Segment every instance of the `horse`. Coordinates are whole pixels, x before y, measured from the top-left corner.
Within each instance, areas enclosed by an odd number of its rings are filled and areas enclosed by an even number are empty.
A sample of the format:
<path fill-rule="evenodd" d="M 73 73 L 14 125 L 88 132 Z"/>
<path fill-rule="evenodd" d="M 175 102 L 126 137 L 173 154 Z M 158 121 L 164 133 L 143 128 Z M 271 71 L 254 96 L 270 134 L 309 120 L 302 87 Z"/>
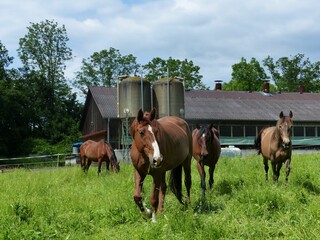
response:
<path fill-rule="evenodd" d="M 197 126 L 197 128 L 193 130 L 192 134 L 193 142 L 193 156 L 197 162 L 197 166 L 201 181 L 202 195 L 203 201 L 205 198 L 206 184 L 205 180 L 206 174 L 204 167 L 205 165 L 209 167 L 209 186 L 211 190 L 214 182 L 213 176 L 216 164 L 220 156 L 221 151 L 221 147 L 219 139 L 219 135 L 218 130 L 213 127 L 213 123 L 209 125 Z"/>
<path fill-rule="evenodd" d="M 103 139 L 97 142 L 92 140 L 88 140 L 81 145 L 80 148 L 80 154 L 81 166 L 84 172 L 87 173 L 92 161 L 97 162 L 98 162 L 98 175 L 100 175 L 101 171 L 101 165 L 104 160 L 106 163 L 106 168 L 108 172 L 109 170 L 109 166 L 111 161 L 111 166 L 112 172 L 119 172 L 120 170 L 119 162 L 118 161 L 115 153 L 113 149 L 110 144 L 106 142 Z"/>
<path fill-rule="evenodd" d="M 135 185 L 134 200 L 136 204 L 145 218 L 151 218 L 153 223 L 157 221 L 156 214 L 163 212 L 165 194 L 167 189 L 166 178 L 166 172 L 170 170 L 169 186 L 179 202 L 187 206 L 190 202 L 191 176 L 192 144 L 192 136 L 188 124 L 183 119 L 173 116 L 167 116 L 159 119 L 155 119 L 157 109 L 153 108 L 150 112 L 144 112 L 140 109 L 130 127 L 130 133 L 133 139 L 130 154 L 131 160 L 135 170 L 134 177 Z M 152 211 L 144 206 L 141 194 L 144 181 L 147 175 L 151 175 L 153 179 L 153 186 L 150 201 L 152 207 Z M 183 202 L 182 185 L 182 168 L 184 169 L 185 181 L 184 180 L 187 194 L 185 202 Z"/>
<path fill-rule="evenodd" d="M 260 153 L 263 157 L 263 161 L 265 170 L 266 177 L 266 181 L 268 181 L 268 172 L 269 168 L 268 164 L 268 160 L 272 161 L 271 162 L 273 173 L 273 179 L 276 183 L 279 178 L 282 165 L 285 163 L 286 169 L 286 183 L 288 183 L 288 179 L 290 172 L 290 167 L 292 151 L 292 144 L 291 139 L 293 124 L 293 114 L 290 110 L 289 116 L 285 116 L 281 110 L 279 116 L 279 120 L 277 121 L 276 126 L 270 127 L 265 128 L 261 130 L 255 140 L 255 146 L 258 151 L 258 156 Z"/>

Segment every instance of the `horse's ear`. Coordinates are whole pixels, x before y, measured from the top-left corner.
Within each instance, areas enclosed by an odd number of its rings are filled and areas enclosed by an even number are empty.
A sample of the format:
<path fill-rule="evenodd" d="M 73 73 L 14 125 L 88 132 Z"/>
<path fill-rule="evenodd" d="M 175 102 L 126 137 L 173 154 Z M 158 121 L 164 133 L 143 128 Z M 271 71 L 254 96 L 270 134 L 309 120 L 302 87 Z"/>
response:
<path fill-rule="evenodd" d="M 156 113 L 156 108 L 153 108 L 151 112 L 150 113 L 150 121 L 153 121 L 155 119 Z"/>
<path fill-rule="evenodd" d="M 283 116 L 283 111 L 281 111 L 279 115 L 279 118 L 283 118 L 284 114 Z"/>
<path fill-rule="evenodd" d="M 138 122 L 141 122 L 139 121 L 143 120 L 143 114 L 144 116 L 142 109 L 140 108 L 138 112 L 137 117 Z"/>
<path fill-rule="evenodd" d="M 293 114 L 291 110 L 290 109 L 289 117 L 292 118 L 293 116 Z"/>

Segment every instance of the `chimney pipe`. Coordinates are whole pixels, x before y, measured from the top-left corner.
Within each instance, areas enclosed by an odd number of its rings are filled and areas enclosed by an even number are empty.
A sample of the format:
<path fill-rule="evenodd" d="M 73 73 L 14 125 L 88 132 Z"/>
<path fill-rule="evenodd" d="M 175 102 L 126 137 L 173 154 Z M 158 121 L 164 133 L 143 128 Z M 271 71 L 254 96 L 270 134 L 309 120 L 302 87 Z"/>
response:
<path fill-rule="evenodd" d="M 264 80 L 263 85 L 263 92 L 265 93 L 269 93 L 270 91 L 270 89 L 269 80 Z"/>
<path fill-rule="evenodd" d="M 215 90 L 222 90 L 222 82 L 224 81 L 220 80 L 215 80 Z"/>
<path fill-rule="evenodd" d="M 300 84 L 299 89 L 300 94 L 303 94 L 305 92 L 305 88 L 303 84 Z"/>

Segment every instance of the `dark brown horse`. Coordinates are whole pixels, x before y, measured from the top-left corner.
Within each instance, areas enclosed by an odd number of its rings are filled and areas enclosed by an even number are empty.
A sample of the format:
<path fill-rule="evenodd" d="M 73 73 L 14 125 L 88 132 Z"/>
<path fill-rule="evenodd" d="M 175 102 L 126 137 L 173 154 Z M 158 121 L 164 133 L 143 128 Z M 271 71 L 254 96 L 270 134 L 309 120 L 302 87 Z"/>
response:
<path fill-rule="evenodd" d="M 182 187 L 182 167 L 184 170 L 186 191 L 187 193 L 186 204 L 190 203 L 191 173 L 192 145 L 192 138 L 190 130 L 187 123 L 182 119 L 177 117 L 171 116 L 164 117 L 157 120 L 155 118 L 156 113 L 154 108 L 150 113 L 143 113 L 140 109 L 135 120 L 133 122 L 130 129 L 131 135 L 133 139 L 130 155 L 135 171 L 134 177 L 135 181 L 135 187 L 134 200 L 143 215 L 149 218 L 152 217 L 152 221 L 156 223 L 156 213 L 161 212 L 163 208 L 167 185 L 166 184 L 166 171 L 171 170 L 169 185 L 178 200 L 183 204 Z M 147 175 L 151 175 L 153 179 L 153 187 L 150 201 L 153 209 L 152 211 L 144 207 L 141 194 L 144 180 Z"/>
<path fill-rule="evenodd" d="M 101 172 L 101 165 L 104 160 L 106 163 L 106 168 L 109 172 L 109 166 L 111 162 L 111 166 L 112 172 L 119 172 L 120 169 L 119 162 L 118 162 L 114 151 L 110 144 L 105 142 L 104 140 L 100 140 L 99 142 L 96 142 L 92 140 L 87 140 L 87 141 L 83 143 L 80 147 L 80 154 L 81 166 L 84 172 L 87 172 L 90 166 L 92 161 L 97 162 L 98 162 L 98 176 Z"/>
<path fill-rule="evenodd" d="M 216 164 L 219 158 L 221 152 L 221 148 L 219 139 L 219 135 L 218 130 L 214 128 L 212 124 L 206 125 L 198 127 L 192 131 L 193 145 L 193 157 L 196 158 L 198 171 L 200 175 L 202 192 L 202 199 L 205 199 L 206 184 L 205 180 L 206 174 L 204 167 L 205 165 L 209 167 L 209 186 L 211 190 L 214 182 L 213 176 Z"/>
<path fill-rule="evenodd" d="M 257 137 L 255 141 L 255 145 L 258 151 L 258 154 L 262 154 L 263 158 L 263 162 L 265 167 L 266 181 L 268 181 L 268 172 L 269 168 L 268 164 L 268 160 L 272 161 L 271 162 L 273 173 L 273 177 L 274 181 L 278 181 L 282 164 L 285 163 L 286 167 L 286 183 L 288 182 L 288 178 L 290 173 L 290 166 L 292 150 L 291 136 L 292 134 L 293 123 L 292 119 L 293 115 L 290 110 L 289 116 L 284 116 L 283 112 L 280 112 L 279 119 L 277 122 L 276 126 L 265 128 L 261 130 Z"/>

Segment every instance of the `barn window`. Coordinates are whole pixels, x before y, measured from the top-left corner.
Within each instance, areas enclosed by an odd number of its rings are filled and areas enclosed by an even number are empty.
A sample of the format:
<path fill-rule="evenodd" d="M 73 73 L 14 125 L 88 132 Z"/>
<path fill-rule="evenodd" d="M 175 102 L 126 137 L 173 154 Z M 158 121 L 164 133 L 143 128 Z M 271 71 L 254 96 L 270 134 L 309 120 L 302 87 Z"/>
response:
<path fill-rule="evenodd" d="M 306 136 L 311 137 L 315 137 L 316 135 L 316 131 L 315 127 L 305 127 L 306 135 Z"/>
<path fill-rule="evenodd" d="M 232 129 L 233 137 L 243 137 L 244 135 L 244 130 L 243 126 L 233 126 Z"/>
<path fill-rule="evenodd" d="M 220 134 L 220 136 L 224 136 L 231 137 L 231 126 L 220 126 L 219 130 Z"/>
<path fill-rule="evenodd" d="M 293 133 L 294 136 L 299 137 L 304 137 L 304 127 L 300 126 L 295 126 L 293 130 L 294 130 Z"/>
<path fill-rule="evenodd" d="M 256 127 L 254 126 L 245 126 L 245 134 L 246 138 L 248 136 L 256 136 Z"/>

